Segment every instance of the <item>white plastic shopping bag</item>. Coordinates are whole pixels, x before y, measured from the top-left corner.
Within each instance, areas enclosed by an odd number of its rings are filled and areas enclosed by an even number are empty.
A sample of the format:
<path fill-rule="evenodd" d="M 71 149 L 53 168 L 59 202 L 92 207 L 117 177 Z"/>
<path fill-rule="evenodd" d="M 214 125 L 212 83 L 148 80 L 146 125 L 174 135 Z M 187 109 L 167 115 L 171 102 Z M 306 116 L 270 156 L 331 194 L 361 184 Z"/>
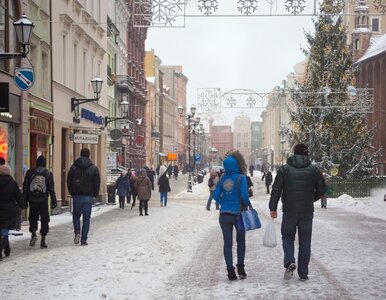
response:
<path fill-rule="evenodd" d="M 263 239 L 263 245 L 267 247 L 271 247 L 272 248 L 277 246 L 276 235 L 276 229 L 275 224 L 273 218 L 268 224 L 266 227 L 266 228 Z"/>

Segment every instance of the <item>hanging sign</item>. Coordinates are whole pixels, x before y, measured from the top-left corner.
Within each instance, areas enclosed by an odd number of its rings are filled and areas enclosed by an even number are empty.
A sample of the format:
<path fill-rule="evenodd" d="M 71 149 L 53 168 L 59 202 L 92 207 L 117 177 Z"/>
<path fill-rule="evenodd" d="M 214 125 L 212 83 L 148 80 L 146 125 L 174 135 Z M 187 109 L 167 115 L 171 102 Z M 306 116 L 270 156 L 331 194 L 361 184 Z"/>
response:
<path fill-rule="evenodd" d="M 74 133 L 73 140 L 74 143 L 83 144 L 98 144 L 99 140 L 99 136 L 96 134 L 77 133 Z"/>
<path fill-rule="evenodd" d="M 141 135 L 137 135 L 135 139 L 135 141 L 137 145 L 141 145 L 143 143 L 144 139 L 145 138 Z"/>
<path fill-rule="evenodd" d="M 15 68 L 14 75 L 14 80 L 16 85 L 20 90 L 25 91 L 31 88 L 34 83 L 35 77 L 33 68 L 29 68 L 28 67 L 24 68 Z"/>

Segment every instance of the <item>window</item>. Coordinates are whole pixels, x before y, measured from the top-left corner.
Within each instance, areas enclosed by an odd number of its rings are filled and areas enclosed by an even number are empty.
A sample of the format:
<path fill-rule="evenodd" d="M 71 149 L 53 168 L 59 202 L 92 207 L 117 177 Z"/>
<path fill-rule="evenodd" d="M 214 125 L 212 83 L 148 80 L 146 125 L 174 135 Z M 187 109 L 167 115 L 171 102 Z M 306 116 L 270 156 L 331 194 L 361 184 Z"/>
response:
<path fill-rule="evenodd" d="M 244 148 L 248 148 L 249 146 L 248 142 L 244 142 Z"/>
<path fill-rule="evenodd" d="M 375 32 L 379 32 L 379 20 L 378 18 L 374 18 L 373 20 L 372 18 L 372 31 Z"/>
<path fill-rule="evenodd" d="M 73 64 L 74 68 L 73 66 L 73 87 L 74 91 L 77 91 L 77 73 L 78 57 L 77 45 L 75 42 L 73 45 L 73 58 L 74 56 Z"/>
<path fill-rule="evenodd" d="M 62 40 L 62 58 L 63 56 L 62 65 L 62 81 L 63 85 L 66 85 L 67 81 L 66 80 L 67 67 L 66 69 L 67 63 L 67 53 L 66 49 L 67 45 L 67 36 L 64 34 L 63 33 Z"/>
<path fill-rule="evenodd" d="M 355 50 L 359 50 L 359 39 L 355 39 L 355 43 L 354 48 Z"/>

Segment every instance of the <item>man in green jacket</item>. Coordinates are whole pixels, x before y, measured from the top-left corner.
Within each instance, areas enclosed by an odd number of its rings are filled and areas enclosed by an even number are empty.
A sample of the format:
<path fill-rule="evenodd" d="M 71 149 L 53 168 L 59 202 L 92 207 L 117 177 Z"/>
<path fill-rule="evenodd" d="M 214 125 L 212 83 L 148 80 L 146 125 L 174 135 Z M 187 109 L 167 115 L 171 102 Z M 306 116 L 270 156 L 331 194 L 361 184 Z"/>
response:
<path fill-rule="evenodd" d="M 291 279 L 296 268 L 294 252 L 294 244 L 296 231 L 298 231 L 299 248 L 298 255 L 298 274 L 301 280 L 308 280 L 308 267 L 310 259 L 311 249 L 312 226 L 314 207 L 314 202 L 320 199 L 325 193 L 326 188 L 323 176 L 316 166 L 312 165 L 308 155 L 308 147 L 303 144 L 297 144 L 294 148 L 294 155 L 288 158 L 287 164 L 279 168 L 272 189 L 269 204 L 270 214 L 272 218 L 277 218 L 277 208 L 279 199 L 282 198 L 282 206 L 283 214 L 281 227 L 282 243 L 284 254 L 284 266 L 285 268 L 284 279 Z"/>

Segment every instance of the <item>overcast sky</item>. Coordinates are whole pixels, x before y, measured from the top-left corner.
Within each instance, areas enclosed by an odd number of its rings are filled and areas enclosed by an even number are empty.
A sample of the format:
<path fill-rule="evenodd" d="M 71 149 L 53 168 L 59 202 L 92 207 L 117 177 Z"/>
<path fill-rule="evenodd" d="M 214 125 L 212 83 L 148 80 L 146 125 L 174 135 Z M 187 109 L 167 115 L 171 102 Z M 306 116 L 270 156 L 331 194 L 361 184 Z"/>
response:
<path fill-rule="evenodd" d="M 189 78 L 187 89 L 188 99 L 188 105 L 197 104 L 197 88 L 221 88 L 222 93 L 235 89 L 250 89 L 259 93 L 268 92 L 278 85 L 285 79 L 287 74 L 294 71 L 294 66 L 305 59 L 300 47 L 308 47 L 303 30 L 314 32 L 314 27 L 310 16 L 263 16 L 245 17 L 237 11 L 237 0 L 220 0 L 216 17 L 196 16 L 201 14 L 197 8 L 197 1 L 187 6 L 184 28 L 149 28 L 146 43 L 146 50 L 154 49 L 156 55 L 160 57 L 163 65 L 182 65 L 184 74 Z M 215 116 L 216 124 L 223 124 L 232 122 L 229 117 L 239 113 L 241 109 L 232 109 L 222 108 L 223 116 Z M 252 120 L 260 120 L 261 109 L 249 110 L 243 109 L 245 113 L 251 116 Z M 280 7 L 273 7 L 272 14 L 284 12 Z"/>

